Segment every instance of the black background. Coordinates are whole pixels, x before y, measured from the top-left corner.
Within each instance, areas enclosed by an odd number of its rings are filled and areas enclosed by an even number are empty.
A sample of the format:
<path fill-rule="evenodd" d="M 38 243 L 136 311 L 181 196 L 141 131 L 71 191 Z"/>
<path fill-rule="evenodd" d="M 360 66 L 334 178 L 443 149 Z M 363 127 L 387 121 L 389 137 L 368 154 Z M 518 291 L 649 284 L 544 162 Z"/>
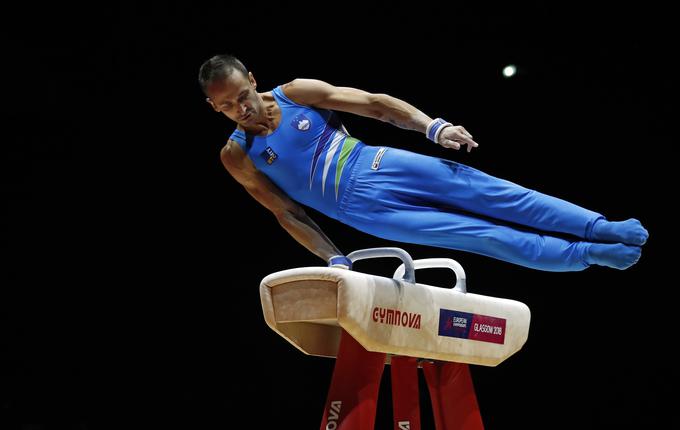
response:
<path fill-rule="evenodd" d="M 465 126 L 481 146 L 470 154 L 436 147 L 419 134 L 348 114 L 341 115 L 351 134 L 372 145 L 386 144 L 454 160 L 606 214 L 609 219 L 641 218 L 651 235 L 639 263 L 625 272 L 599 267 L 576 273 L 538 272 L 471 254 L 385 241 L 365 235 L 308 210 L 343 252 L 378 246 L 401 246 L 415 258 L 451 257 L 465 266 L 471 292 L 523 301 L 533 313 L 526 347 L 497 367 L 471 367 L 486 428 L 677 428 L 677 327 L 672 214 L 676 196 L 673 121 L 677 82 L 672 63 L 677 50 L 671 12 L 650 2 L 634 6 L 538 3 L 496 5 L 468 2 L 445 5 L 379 3 L 347 4 L 292 3 L 276 5 L 216 3 L 148 3 L 100 7 L 64 5 L 6 10 L 3 17 L 3 134 L 0 166 L 2 201 L 0 316 L 0 428 L 318 428 L 334 360 L 305 356 L 268 329 L 262 317 L 257 285 L 266 274 L 289 268 L 324 264 L 294 241 L 221 167 L 218 152 L 235 125 L 206 106 L 196 80 L 199 64 L 216 53 L 234 53 L 253 71 L 262 91 L 302 76 L 403 98 L 427 113 Z M 390 428 L 390 386 L 384 377 L 376 428 Z M 422 271 L 418 282 L 447 287 L 455 278 L 445 271 Z M 397 261 L 358 262 L 357 270 L 390 276 Z M 423 428 L 433 428 L 425 386 L 421 386 Z M 519 75 L 509 80 L 500 76 L 503 65 L 516 63 Z"/>

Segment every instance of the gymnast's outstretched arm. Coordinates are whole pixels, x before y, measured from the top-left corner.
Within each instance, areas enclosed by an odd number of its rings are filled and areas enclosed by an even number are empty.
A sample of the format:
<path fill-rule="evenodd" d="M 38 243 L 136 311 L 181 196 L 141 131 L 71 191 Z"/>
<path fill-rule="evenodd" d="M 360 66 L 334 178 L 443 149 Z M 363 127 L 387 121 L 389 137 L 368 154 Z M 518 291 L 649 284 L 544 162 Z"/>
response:
<path fill-rule="evenodd" d="M 404 101 L 386 94 L 374 94 L 358 89 L 347 87 L 336 87 L 323 81 L 311 79 L 296 79 L 290 83 L 283 85 L 283 90 L 287 97 L 299 104 L 352 113 L 390 123 L 398 127 L 425 133 L 437 143 L 445 147 L 456 149 L 460 149 L 461 145 L 467 145 L 469 151 L 478 145 L 467 131 L 461 126 L 454 126 L 443 121 L 437 122 L 410 104 Z M 442 125 L 440 133 L 428 133 L 435 130 Z"/>
<path fill-rule="evenodd" d="M 328 262 L 332 256 L 343 255 L 320 228 L 306 213 L 302 207 L 293 201 L 253 165 L 251 161 L 236 142 L 229 140 L 221 152 L 221 160 L 226 169 L 248 192 L 254 198 L 273 213 L 282 227 L 299 243 L 316 255 Z"/>

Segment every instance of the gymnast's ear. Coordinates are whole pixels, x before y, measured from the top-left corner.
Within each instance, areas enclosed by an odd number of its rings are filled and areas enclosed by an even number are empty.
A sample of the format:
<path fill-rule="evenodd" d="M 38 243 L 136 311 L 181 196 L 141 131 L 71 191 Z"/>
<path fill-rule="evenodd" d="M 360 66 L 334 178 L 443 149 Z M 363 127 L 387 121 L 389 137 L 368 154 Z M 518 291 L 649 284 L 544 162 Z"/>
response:
<path fill-rule="evenodd" d="M 214 104 L 212 100 L 208 97 L 205 98 L 205 99 L 207 103 L 211 106 L 214 111 L 218 111 L 217 107 Z"/>
<path fill-rule="evenodd" d="M 252 86 L 256 89 L 257 85 L 256 81 L 252 72 L 248 72 L 248 79 Z"/>

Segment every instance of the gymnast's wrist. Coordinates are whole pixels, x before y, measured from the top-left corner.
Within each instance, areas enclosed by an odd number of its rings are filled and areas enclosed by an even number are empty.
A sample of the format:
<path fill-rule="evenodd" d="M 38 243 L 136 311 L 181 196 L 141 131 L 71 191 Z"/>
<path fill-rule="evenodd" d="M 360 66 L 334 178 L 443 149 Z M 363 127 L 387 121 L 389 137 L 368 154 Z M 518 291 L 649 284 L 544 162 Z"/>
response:
<path fill-rule="evenodd" d="M 348 269 L 352 270 L 352 261 L 344 255 L 336 255 L 328 258 L 328 267 L 332 267 Z"/>
<path fill-rule="evenodd" d="M 439 137 L 444 128 L 451 126 L 453 125 L 446 121 L 441 118 L 434 118 L 428 125 L 425 133 L 428 139 L 435 143 L 439 143 Z"/>

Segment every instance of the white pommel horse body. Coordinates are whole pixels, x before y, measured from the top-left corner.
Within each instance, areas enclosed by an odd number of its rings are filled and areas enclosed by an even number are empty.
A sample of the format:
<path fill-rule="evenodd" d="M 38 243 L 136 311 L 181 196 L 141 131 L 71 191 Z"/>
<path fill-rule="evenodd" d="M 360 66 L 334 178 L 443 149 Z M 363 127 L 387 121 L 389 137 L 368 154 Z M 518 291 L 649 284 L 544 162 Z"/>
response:
<path fill-rule="evenodd" d="M 527 340 L 530 321 L 530 311 L 526 305 L 516 301 L 467 293 L 464 270 L 456 261 L 449 259 L 426 259 L 413 261 L 408 253 L 399 248 L 373 248 L 353 252 L 347 256 L 353 262 L 367 258 L 396 257 L 402 260 L 393 277 L 389 278 L 336 268 L 308 267 L 280 271 L 265 277 L 260 283 L 260 293 L 265 321 L 271 328 L 302 352 L 311 355 L 337 358 L 321 425 L 322 430 L 373 430 L 380 381 L 385 363 L 391 364 L 394 429 L 420 430 L 420 422 L 417 368 L 422 367 L 429 391 L 437 430 L 483 429 L 483 425 L 467 364 L 496 366 L 519 350 Z M 455 272 L 457 280 L 453 290 L 415 283 L 415 269 L 448 267 Z"/>

